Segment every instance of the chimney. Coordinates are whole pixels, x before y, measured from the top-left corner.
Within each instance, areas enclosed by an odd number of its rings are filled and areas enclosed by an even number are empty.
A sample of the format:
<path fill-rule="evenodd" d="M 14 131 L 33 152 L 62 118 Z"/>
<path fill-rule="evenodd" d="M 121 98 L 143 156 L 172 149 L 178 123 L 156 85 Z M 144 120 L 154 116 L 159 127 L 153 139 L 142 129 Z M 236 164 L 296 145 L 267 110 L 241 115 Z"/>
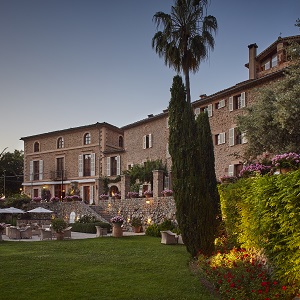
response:
<path fill-rule="evenodd" d="M 199 96 L 201 100 L 202 99 L 203 99 L 207 97 L 207 95 L 206 94 L 202 94 Z"/>
<path fill-rule="evenodd" d="M 256 79 L 256 54 L 257 56 L 256 49 L 259 47 L 255 44 L 257 43 L 252 44 L 248 45 L 249 51 L 249 79 Z"/>

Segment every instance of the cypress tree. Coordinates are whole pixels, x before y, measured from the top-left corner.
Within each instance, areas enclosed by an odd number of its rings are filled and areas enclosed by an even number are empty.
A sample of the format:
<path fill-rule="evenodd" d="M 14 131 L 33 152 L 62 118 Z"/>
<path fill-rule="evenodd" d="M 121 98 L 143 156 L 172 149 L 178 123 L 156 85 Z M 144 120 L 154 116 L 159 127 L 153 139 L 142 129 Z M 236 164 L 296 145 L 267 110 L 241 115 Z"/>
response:
<path fill-rule="evenodd" d="M 218 195 L 216 187 L 216 182 L 212 139 L 208 119 L 201 119 L 196 123 L 191 105 L 186 100 L 186 95 L 184 85 L 180 76 L 174 76 L 171 91 L 171 98 L 169 106 L 169 151 L 172 158 L 172 175 L 174 195 L 176 206 L 176 216 L 183 239 L 189 253 L 194 256 L 200 251 L 206 254 L 211 254 L 214 245 L 213 242 L 216 224 L 216 214 L 218 210 Z"/>

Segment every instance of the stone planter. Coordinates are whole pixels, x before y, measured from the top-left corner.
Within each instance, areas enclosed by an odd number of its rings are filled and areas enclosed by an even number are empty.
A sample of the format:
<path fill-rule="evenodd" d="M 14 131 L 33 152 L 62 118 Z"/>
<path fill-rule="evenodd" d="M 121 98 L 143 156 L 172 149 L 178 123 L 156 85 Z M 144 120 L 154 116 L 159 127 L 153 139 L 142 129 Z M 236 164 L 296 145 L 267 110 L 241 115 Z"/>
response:
<path fill-rule="evenodd" d="M 56 232 L 56 239 L 59 240 L 64 240 L 64 232 Z"/>
<path fill-rule="evenodd" d="M 123 235 L 123 231 L 122 226 L 121 228 L 122 223 L 113 223 L 112 236 L 115 237 L 122 237 Z"/>

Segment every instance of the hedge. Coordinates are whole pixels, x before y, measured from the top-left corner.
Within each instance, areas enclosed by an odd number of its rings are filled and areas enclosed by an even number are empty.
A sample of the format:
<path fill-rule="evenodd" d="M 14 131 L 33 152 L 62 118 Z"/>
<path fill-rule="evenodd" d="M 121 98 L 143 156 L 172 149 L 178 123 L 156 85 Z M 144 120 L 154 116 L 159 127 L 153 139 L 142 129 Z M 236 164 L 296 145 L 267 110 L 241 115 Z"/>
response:
<path fill-rule="evenodd" d="M 232 244 L 248 249 L 255 249 L 264 253 L 277 276 L 287 285 L 294 286 L 296 293 L 300 283 L 300 258 L 299 254 L 300 240 L 300 170 L 285 174 L 258 176 L 254 178 L 240 179 L 235 183 L 220 185 L 219 188 L 221 203 L 222 214 L 228 239 Z"/>

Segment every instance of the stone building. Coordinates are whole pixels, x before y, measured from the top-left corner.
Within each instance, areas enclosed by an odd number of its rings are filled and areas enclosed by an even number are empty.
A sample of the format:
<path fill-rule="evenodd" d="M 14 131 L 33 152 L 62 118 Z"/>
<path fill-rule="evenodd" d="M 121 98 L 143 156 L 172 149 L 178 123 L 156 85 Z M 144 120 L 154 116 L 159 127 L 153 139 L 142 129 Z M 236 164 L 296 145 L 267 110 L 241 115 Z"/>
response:
<path fill-rule="evenodd" d="M 110 179 L 110 194 L 120 192 L 122 184 L 118 176 L 135 164 L 141 164 L 148 160 L 154 160 L 161 159 L 170 172 L 171 166 L 171 158 L 168 152 L 168 110 L 156 115 L 150 115 L 145 119 L 133 123 L 120 128 L 105 122 L 30 136 L 21 138 L 24 142 L 24 192 L 32 197 L 38 197 L 42 195 L 43 188 L 49 190 L 51 195 L 61 198 L 77 189 L 84 201 L 88 203 L 98 203 L 99 197 L 104 190 L 103 181 L 105 177 Z M 224 175 L 237 175 L 242 167 L 243 153 L 247 141 L 244 135 L 237 130 L 236 116 L 244 113 L 243 108 L 248 106 L 255 101 L 255 92 L 257 88 L 267 85 L 282 78 L 284 69 L 289 63 L 286 52 L 286 47 L 295 41 L 299 43 L 300 35 L 284 38 L 279 38 L 257 56 L 257 44 L 249 44 L 249 62 L 245 65 L 249 70 L 249 79 L 209 96 L 203 95 L 192 104 L 196 116 L 205 109 L 209 116 L 214 145 L 216 174 L 218 178 Z M 163 186 L 171 189 L 171 175 L 163 178 Z"/>

